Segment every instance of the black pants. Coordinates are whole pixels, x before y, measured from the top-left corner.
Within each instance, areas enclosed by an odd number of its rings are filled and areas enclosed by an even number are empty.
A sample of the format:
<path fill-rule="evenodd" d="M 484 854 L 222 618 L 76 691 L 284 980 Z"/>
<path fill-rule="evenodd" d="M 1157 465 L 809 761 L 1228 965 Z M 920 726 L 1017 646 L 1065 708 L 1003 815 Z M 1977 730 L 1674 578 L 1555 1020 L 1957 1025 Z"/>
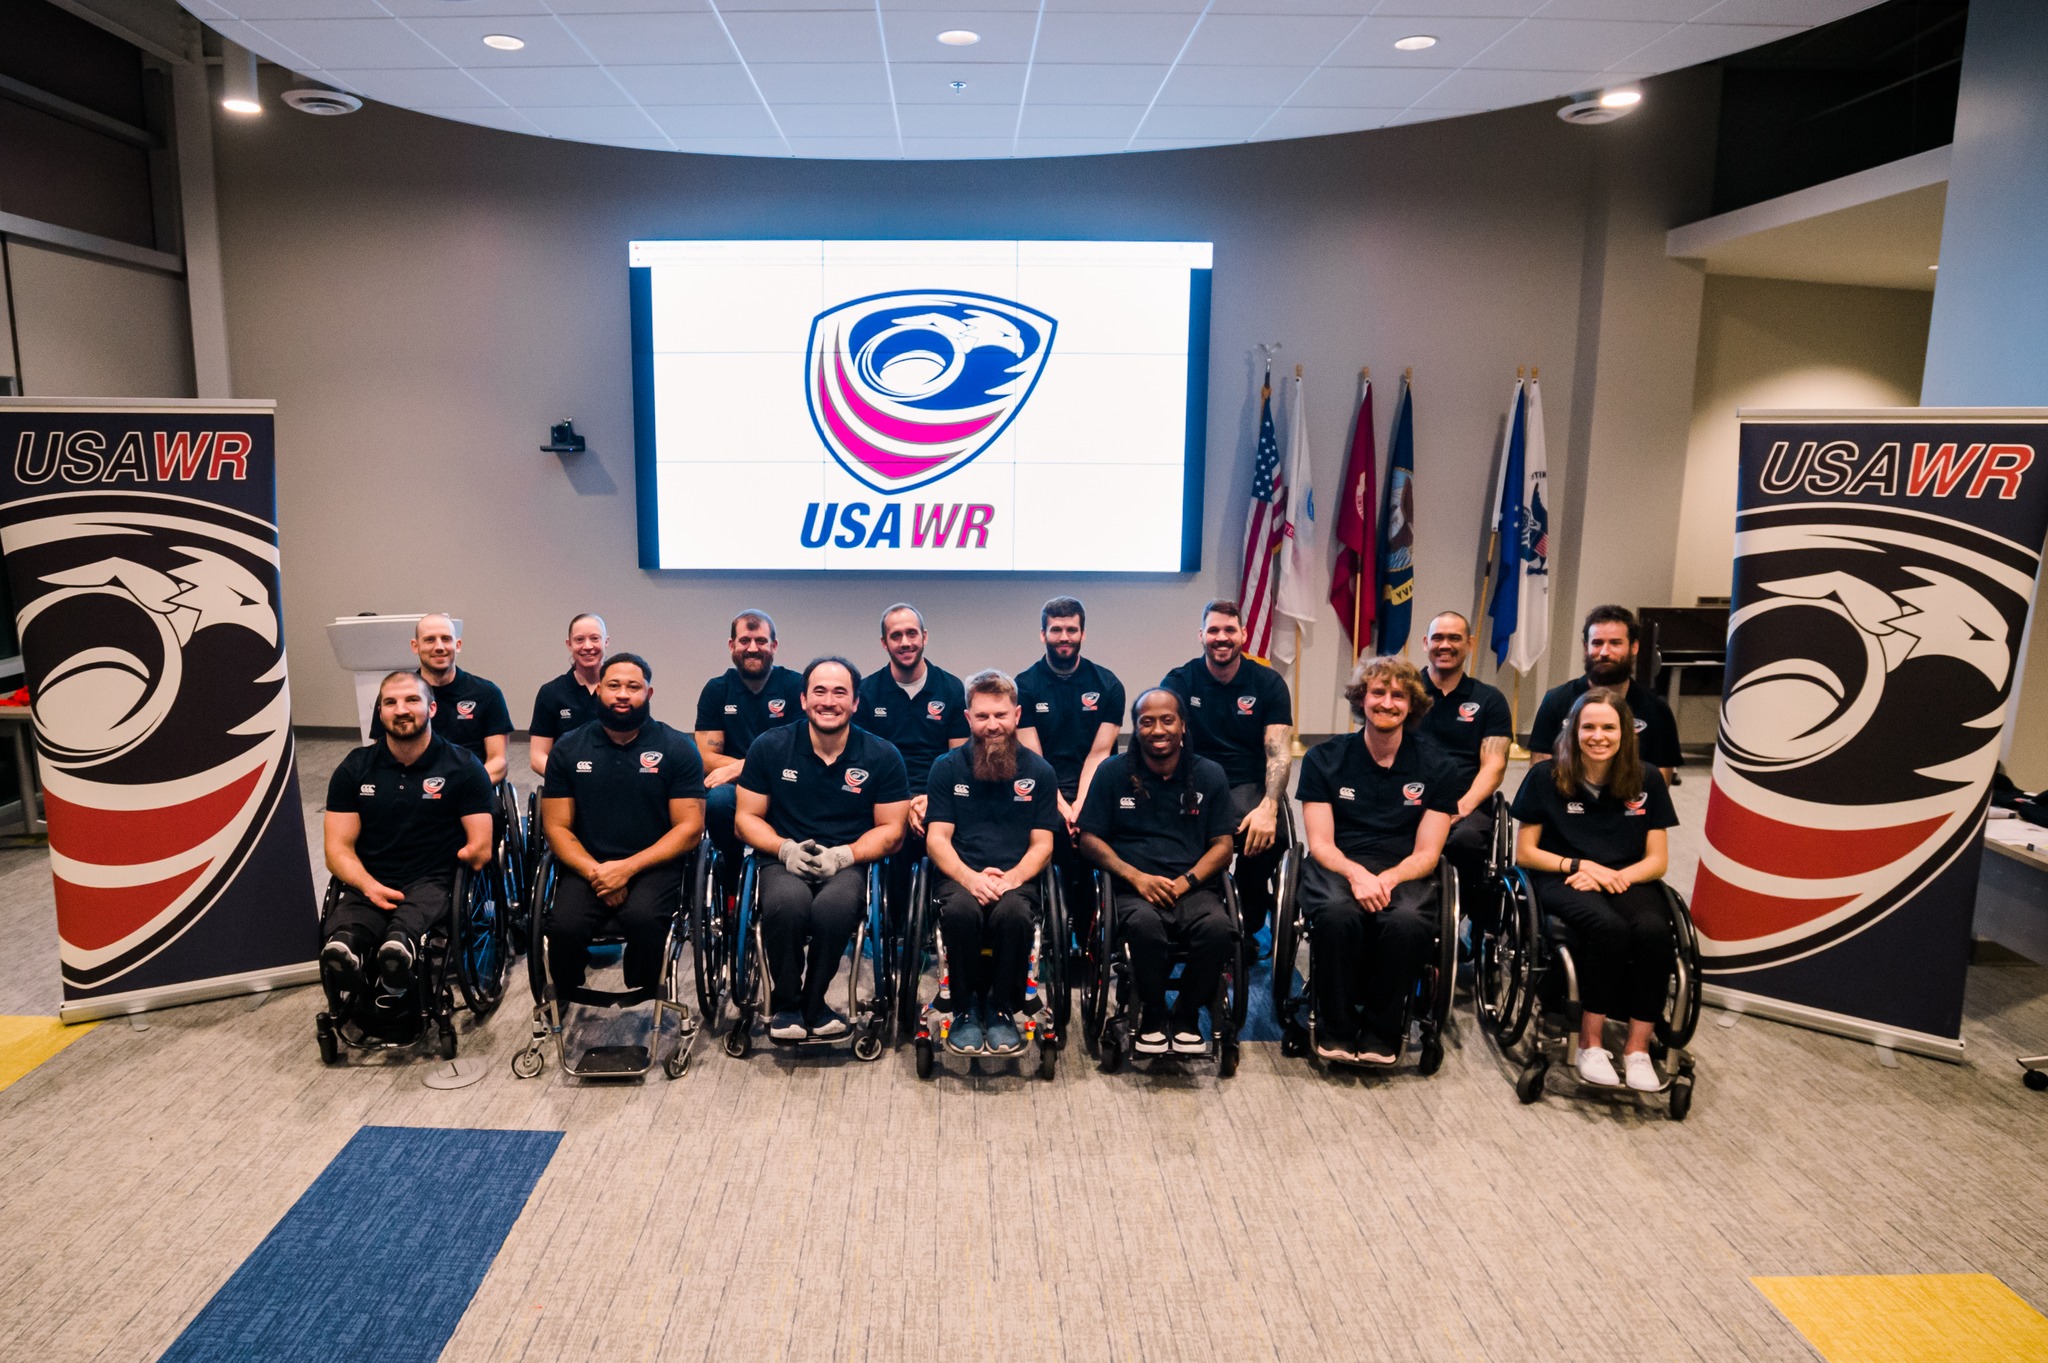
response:
<path fill-rule="evenodd" d="M 1675 960 L 1675 944 L 1664 891 L 1658 883 L 1635 884 L 1619 895 L 1575 890 L 1559 874 L 1538 872 L 1531 875 L 1541 908 L 1569 924 L 1579 945 L 1575 965 L 1583 1010 L 1619 1019 L 1650 1021 L 1662 1017 Z"/>
<path fill-rule="evenodd" d="M 684 863 L 677 859 L 644 871 L 629 882 L 625 901 L 616 907 L 605 904 L 584 879 L 563 869 L 557 878 L 553 905 L 548 918 L 548 963 L 558 995 L 583 985 L 590 943 L 598 936 L 613 932 L 625 938 L 623 972 L 628 989 L 651 988 L 660 982 L 669 925 L 679 906 Z"/>
<path fill-rule="evenodd" d="M 1461 912 L 1473 920 L 1475 931 L 1490 932 L 1498 920 L 1498 905 L 1487 893 L 1487 868 L 1491 857 L 1494 829 L 1493 802 L 1490 798 L 1471 813 L 1454 820 L 1443 847 L 1443 857 L 1450 861 L 1457 877 Z"/>
<path fill-rule="evenodd" d="M 736 867 L 745 849 L 739 843 L 735 828 L 737 781 L 732 781 L 709 789 L 706 800 L 706 828 L 714 845 L 728 868 Z"/>
<path fill-rule="evenodd" d="M 1166 999 L 1170 969 L 1170 944 L 1177 940 L 1185 957 L 1170 1021 L 1178 1030 L 1198 1031 L 1200 1009 L 1214 1001 L 1222 974 L 1230 961 L 1233 944 L 1232 925 L 1220 891 L 1199 888 L 1181 897 L 1171 908 L 1163 911 L 1123 883 L 1115 885 L 1113 901 L 1118 938 L 1128 947 L 1135 991 L 1141 1008 L 1141 1026 L 1157 1025 L 1167 1017 Z"/>
<path fill-rule="evenodd" d="M 759 873 L 759 910 L 763 945 L 772 984 L 769 1007 L 771 1013 L 800 1011 L 809 1026 L 822 1021 L 827 1007 L 827 992 L 864 911 L 865 885 L 869 867 L 858 864 L 843 870 L 818 886 L 791 873 L 781 863 L 763 861 Z"/>
<path fill-rule="evenodd" d="M 1317 1025 L 1323 1035 L 1338 1043 L 1358 1041 L 1361 1025 L 1366 1035 L 1386 1041 L 1400 1041 L 1407 1002 L 1435 936 L 1438 909 L 1434 878 L 1406 881 L 1395 887 L 1388 905 L 1377 913 L 1366 910 L 1353 896 L 1346 880 L 1312 861 L 1304 864 L 1301 889 L 1310 930 Z M 1377 873 L 1387 867 L 1365 863 Z"/>
<path fill-rule="evenodd" d="M 1266 851 L 1254 856 L 1243 855 L 1244 835 L 1236 834 L 1235 843 L 1238 854 L 1234 871 L 1246 936 L 1249 940 L 1265 923 L 1274 904 L 1275 894 L 1273 883 L 1284 851 L 1285 813 L 1276 809 L 1274 841 Z M 1241 821 L 1265 796 L 1263 784 L 1248 783 L 1231 787 L 1233 825 Z"/>
<path fill-rule="evenodd" d="M 404 897 L 392 911 L 383 911 L 353 887 L 342 887 L 336 904 L 323 925 L 323 942 L 341 939 L 367 964 L 385 941 L 404 941 L 418 958 L 422 938 L 447 917 L 452 891 L 453 874 L 424 877 L 397 887 Z M 365 987 L 363 977 L 328 979 L 332 971 L 323 961 L 322 976 L 332 1002 L 341 1005 L 337 989 L 353 993 Z"/>
<path fill-rule="evenodd" d="M 985 999 L 992 1011 L 1011 1016 L 1023 1010 L 1038 896 L 1035 884 L 1007 892 L 992 904 L 981 904 L 972 892 L 949 878 L 940 876 L 934 888 L 948 960 L 950 987 L 956 1013 L 975 998 Z"/>

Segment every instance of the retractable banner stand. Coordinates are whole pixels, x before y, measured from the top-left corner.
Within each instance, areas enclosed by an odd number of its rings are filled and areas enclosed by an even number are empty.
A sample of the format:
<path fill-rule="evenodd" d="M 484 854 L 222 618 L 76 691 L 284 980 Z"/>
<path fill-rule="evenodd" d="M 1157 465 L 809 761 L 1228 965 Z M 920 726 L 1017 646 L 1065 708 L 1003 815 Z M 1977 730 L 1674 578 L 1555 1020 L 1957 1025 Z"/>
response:
<path fill-rule="evenodd" d="M 1984 815 L 2048 527 L 2048 410 L 1904 409 L 1862 412 L 1742 412 L 1740 476 L 1726 681 L 1701 862 L 1693 898 L 1710 1002 L 1930 1055 L 1957 1059 Z"/>
<path fill-rule="evenodd" d="M 61 942 L 62 1016 L 76 1021 L 316 979 L 317 913 L 295 770 L 280 602 L 272 403 L 2 399 L 0 405 L 0 538 L 32 704 Z"/>

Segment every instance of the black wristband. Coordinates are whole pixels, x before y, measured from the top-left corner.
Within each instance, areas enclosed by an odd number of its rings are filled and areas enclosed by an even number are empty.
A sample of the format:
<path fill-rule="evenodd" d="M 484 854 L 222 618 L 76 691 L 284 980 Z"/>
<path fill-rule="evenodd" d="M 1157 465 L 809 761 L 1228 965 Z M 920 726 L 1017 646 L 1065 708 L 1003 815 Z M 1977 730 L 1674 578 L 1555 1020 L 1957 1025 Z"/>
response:
<path fill-rule="evenodd" d="M 1581 858 L 1574 857 L 1568 860 L 1564 873 L 1568 876 L 1577 874 L 1581 866 Z"/>

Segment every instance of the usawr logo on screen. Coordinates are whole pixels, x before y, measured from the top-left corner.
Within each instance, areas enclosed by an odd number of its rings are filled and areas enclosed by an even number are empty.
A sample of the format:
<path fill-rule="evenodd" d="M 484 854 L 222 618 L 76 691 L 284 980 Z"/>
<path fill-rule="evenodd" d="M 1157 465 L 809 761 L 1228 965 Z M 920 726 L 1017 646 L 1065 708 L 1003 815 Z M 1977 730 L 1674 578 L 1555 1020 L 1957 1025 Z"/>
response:
<path fill-rule="evenodd" d="M 913 490 L 951 474 L 988 448 L 1018 415 L 1040 378 L 1058 325 L 1054 318 L 1017 302 L 981 294 L 952 291 L 908 290 L 867 296 L 829 308 L 813 319 L 808 347 L 806 393 L 814 424 L 829 452 L 852 477 L 878 493 L 890 494 Z"/>

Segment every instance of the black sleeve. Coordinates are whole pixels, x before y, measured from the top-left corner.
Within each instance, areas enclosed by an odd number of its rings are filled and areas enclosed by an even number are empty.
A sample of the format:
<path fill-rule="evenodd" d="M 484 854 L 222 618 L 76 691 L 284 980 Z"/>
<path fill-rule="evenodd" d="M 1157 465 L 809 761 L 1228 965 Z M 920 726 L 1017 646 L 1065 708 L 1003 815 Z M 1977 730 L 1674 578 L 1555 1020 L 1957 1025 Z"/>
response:
<path fill-rule="evenodd" d="M 1546 824 L 1554 803 L 1550 795 L 1554 790 L 1554 761 L 1544 760 L 1531 765 L 1516 793 L 1508 812 L 1515 818 L 1529 824 Z"/>
<path fill-rule="evenodd" d="M 1653 769 L 1646 769 L 1644 773 L 1645 792 L 1648 797 L 1647 810 L 1650 828 L 1667 829 L 1677 826 L 1679 822 L 1668 788 L 1658 772 Z"/>
<path fill-rule="evenodd" d="M 1279 724 L 1292 725 L 1293 717 L 1290 693 L 1286 682 L 1276 669 L 1268 667 L 1266 671 L 1268 683 L 1267 689 L 1272 707 L 1265 720 L 1266 725 Z"/>
<path fill-rule="evenodd" d="M 1080 830 L 1106 840 L 1110 834 L 1115 806 L 1113 802 L 1117 797 L 1112 788 L 1122 786 L 1122 758 L 1107 759 L 1097 770 L 1095 778 L 1091 783 L 1077 821 Z"/>
<path fill-rule="evenodd" d="M 704 768 L 700 753 L 693 738 L 677 732 L 677 741 L 672 747 L 668 799 L 706 799 L 707 791 L 704 782 Z"/>
<path fill-rule="evenodd" d="M 1061 824 L 1058 801 L 1060 794 L 1057 776 L 1048 762 L 1036 772 L 1036 785 L 1033 792 L 1033 830 L 1057 831 Z"/>
<path fill-rule="evenodd" d="M 970 738 L 970 730 L 966 716 L 967 704 L 964 684 L 955 678 L 950 681 L 949 716 L 945 728 L 945 738 L 949 740 Z"/>
<path fill-rule="evenodd" d="M 479 760 L 465 749 L 454 749 L 462 755 L 455 782 L 457 786 L 455 804 L 458 815 L 465 816 L 494 813 L 494 803 L 492 785 L 487 770 Z"/>
<path fill-rule="evenodd" d="M 743 789 L 765 796 L 769 795 L 771 787 L 770 764 L 776 760 L 771 755 L 772 750 L 779 745 L 758 740 L 750 746 L 747 757 L 743 759 L 742 770 L 737 783 Z"/>
<path fill-rule="evenodd" d="M 1028 684 L 1020 681 L 1018 685 L 1018 700 L 1020 712 L 1018 724 L 1019 729 L 1038 728 L 1034 706 L 1039 697 L 1029 689 Z"/>
<path fill-rule="evenodd" d="M 700 732 L 724 732 L 726 725 L 722 708 L 715 693 L 718 685 L 718 678 L 706 682 L 700 693 L 696 710 L 694 729 Z"/>
<path fill-rule="evenodd" d="M 1204 793 L 1202 808 L 1203 838 L 1205 844 L 1218 838 L 1234 836 L 1238 820 L 1233 807 L 1230 786 L 1220 767 L 1210 762 L 1197 769 L 1194 785 Z"/>
<path fill-rule="evenodd" d="M 1479 717 L 1481 742 L 1491 738 L 1507 738 L 1513 742 L 1512 713 L 1508 701 L 1495 687 L 1489 689 L 1481 705 L 1481 712 Z"/>
<path fill-rule="evenodd" d="M 574 798 L 571 765 L 558 742 L 550 751 L 546 760 L 541 794 L 543 798 Z"/>
<path fill-rule="evenodd" d="M 354 763 L 345 757 L 332 774 L 328 785 L 325 807 L 328 812 L 343 813 L 359 813 L 360 777 L 356 772 Z"/>
<path fill-rule="evenodd" d="M 1561 686 L 1546 693 L 1533 720 L 1530 734 L 1529 747 L 1532 754 L 1544 755 L 1553 754 L 1569 704 L 1560 704 L 1564 697 L 1564 690 Z"/>
<path fill-rule="evenodd" d="M 547 686 L 543 685 L 536 693 L 532 715 L 529 726 L 529 737 L 546 737 L 552 739 L 560 737 L 557 725 L 558 716 L 548 702 Z"/>
<path fill-rule="evenodd" d="M 1425 749 L 1424 777 L 1426 788 L 1426 809 L 1456 817 L 1458 803 L 1466 788 L 1458 781 L 1456 773 L 1432 747 Z"/>
<path fill-rule="evenodd" d="M 1645 716 L 1646 726 L 1639 749 L 1642 760 L 1646 766 L 1675 768 L 1684 765 L 1674 716 L 1661 697 L 1653 696 Z"/>
<path fill-rule="evenodd" d="M 1323 763 L 1319 759 L 1321 744 L 1305 756 L 1302 761 L 1294 797 L 1300 802 L 1332 803 L 1334 799 Z"/>
<path fill-rule="evenodd" d="M 487 683 L 480 708 L 482 712 L 483 732 L 486 737 L 512 734 L 515 729 L 502 690 L 494 684 Z"/>
<path fill-rule="evenodd" d="M 875 804 L 885 804 L 901 802 L 912 798 L 905 765 L 899 751 L 892 745 L 885 742 L 882 746 L 883 752 L 876 764 L 878 769 L 871 773 Z"/>
<path fill-rule="evenodd" d="M 1113 724 L 1121 731 L 1124 722 L 1126 706 L 1126 690 L 1122 682 L 1112 675 L 1107 683 L 1102 705 L 1099 710 L 1100 722 Z"/>
<path fill-rule="evenodd" d="M 934 822 L 957 823 L 953 791 L 953 780 L 947 770 L 955 765 L 943 758 L 933 763 L 928 773 L 926 791 L 928 801 L 925 818 L 927 826 Z"/>

